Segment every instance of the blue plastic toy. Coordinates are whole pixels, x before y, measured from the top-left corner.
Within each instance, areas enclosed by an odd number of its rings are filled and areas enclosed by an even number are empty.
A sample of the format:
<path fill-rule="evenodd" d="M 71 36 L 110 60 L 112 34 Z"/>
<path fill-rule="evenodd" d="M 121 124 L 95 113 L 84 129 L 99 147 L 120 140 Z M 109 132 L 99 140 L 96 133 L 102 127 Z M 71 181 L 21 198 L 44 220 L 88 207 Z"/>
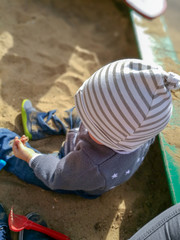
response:
<path fill-rule="evenodd" d="M 6 165 L 6 161 L 5 161 L 1 159 L 0 160 L 0 170 Z"/>

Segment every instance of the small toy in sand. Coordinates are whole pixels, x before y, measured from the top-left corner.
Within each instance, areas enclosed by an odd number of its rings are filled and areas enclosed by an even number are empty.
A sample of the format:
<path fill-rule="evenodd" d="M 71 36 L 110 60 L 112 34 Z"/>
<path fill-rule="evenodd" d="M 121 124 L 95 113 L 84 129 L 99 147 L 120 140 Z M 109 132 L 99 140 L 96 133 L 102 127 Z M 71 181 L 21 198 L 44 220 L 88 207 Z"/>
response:
<path fill-rule="evenodd" d="M 9 226 L 10 230 L 15 232 L 19 232 L 25 229 L 38 231 L 47 235 L 53 238 L 53 239 L 62 240 L 69 240 L 71 239 L 67 236 L 61 233 L 44 226 L 41 225 L 28 219 L 28 215 L 26 216 L 15 214 L 13 211 L 13 207 L 11 207 L 11 208 L 8 219 Z M 29 214 L 29 218 L 31 215 L 32 214 Z"/>
<path fill-rule="evenodd" d="M 2 160 L 1 158 L 0 161 L 0 171 L 3 167 L 4 169 L 5 164 L 6 166 L 6 161 Z"/>

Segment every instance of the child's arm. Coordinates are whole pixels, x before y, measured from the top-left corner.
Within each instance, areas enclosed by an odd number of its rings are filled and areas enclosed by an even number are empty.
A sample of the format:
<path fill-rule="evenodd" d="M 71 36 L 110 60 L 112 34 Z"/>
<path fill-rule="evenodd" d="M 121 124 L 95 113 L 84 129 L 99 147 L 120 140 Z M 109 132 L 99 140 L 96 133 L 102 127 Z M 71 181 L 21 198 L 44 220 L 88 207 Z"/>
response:
<path fill-rule="evenodd" d="M 30 159 L 37 154 L 31 149 L 25 146 L 25 144 L 27 141 L 28 140 L 26 136 L 23 136 L 19 139 L 18 137 L 15 137 L 13 145 L 13 151 L 15 156 L 27 162 L 28 164 L 30 160 Z"/>
<path fill-rule="evenodd" d="M 105 185 L 104 177 L 100 174 L 98 166 L 92 164 L 91 158 L 91 154 L 87 154 L 85 150 L 81 149 L 81 145 L 75 150 L 71 152 L 64 157 L 60 159 L 52 154 L 38 154 L 31 149 L 27 147 L 22 143 L 23 139 L 21 138 L 15 137 L 13 147 L 14 155 L 19 158 L 27 162 L 33 170 L 35 175 L 48 187 L 53 190 L 59 189 L 70 190 L 78 190 L 91 191 L 99 189 L 103 189 Z"/>

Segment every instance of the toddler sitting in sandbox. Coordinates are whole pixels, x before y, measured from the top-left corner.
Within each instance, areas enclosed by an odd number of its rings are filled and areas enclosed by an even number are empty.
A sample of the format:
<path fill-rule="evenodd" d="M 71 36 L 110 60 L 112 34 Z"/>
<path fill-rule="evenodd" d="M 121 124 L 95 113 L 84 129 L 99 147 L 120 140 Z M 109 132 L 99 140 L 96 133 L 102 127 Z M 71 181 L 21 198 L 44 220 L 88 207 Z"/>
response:
<path fill-rule="evenodd" d="M 29 145 L 25 136 L 21 138 L 14 133 L 5 128 L 0 129 L 0 158 L 7 162 L 5 170 L 13 173 L 23 180 L 29 183 L 34 184 L 46 189 L 50 189 L 62 193 L 74 193 L 87 198 L 95 198 L 125 182 L 138 170 L 155 138 L 165 127 L 169 122 L 172 112 L 172 101 L 170 89 L 174 90 L 180 88 L 180 76 L 174 73 L 167 73 L 159 66 L 147 63 L 141 60 L 135 59 L 126 59 L 113 62 L 103 67 L 96 72 L 80 87 L 75 96 L 75 107 L 69 111 L 69 118 L 65 119 L 69 126 L 65 141 L 60 150 L 58 155 L 40 153 Z M 30 100 L 23 100 L 22 109 L 23 124 L 25 133 L 30 139 L 35 140 L 45 137 L 52 134 L 66 134 L 67 128 L 55 114 L 55 111 L 46 112 L 40 112 L 35 109 Z M 13 148 L 14 155 L 8 154 L 12 151 L 12 147 L 8 143 L 14 139 Z M 56 128 L 51 127 L 48 123 L 52 120 Z M 75 111 L 77 111 L 77 116 L 73 116 Z"/>

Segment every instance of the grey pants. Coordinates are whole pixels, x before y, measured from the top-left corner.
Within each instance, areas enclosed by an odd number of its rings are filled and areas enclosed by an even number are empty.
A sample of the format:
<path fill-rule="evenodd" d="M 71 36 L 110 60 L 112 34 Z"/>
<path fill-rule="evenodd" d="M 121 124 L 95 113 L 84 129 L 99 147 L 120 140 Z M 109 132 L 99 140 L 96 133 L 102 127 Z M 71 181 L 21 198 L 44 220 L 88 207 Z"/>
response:
<path fill-rule="evenodd" d="M 178 203 L 160 214 L 140 229 L 136 234 L 132 236 L 129 240 L 180 240 L 180 203 Z"/>

